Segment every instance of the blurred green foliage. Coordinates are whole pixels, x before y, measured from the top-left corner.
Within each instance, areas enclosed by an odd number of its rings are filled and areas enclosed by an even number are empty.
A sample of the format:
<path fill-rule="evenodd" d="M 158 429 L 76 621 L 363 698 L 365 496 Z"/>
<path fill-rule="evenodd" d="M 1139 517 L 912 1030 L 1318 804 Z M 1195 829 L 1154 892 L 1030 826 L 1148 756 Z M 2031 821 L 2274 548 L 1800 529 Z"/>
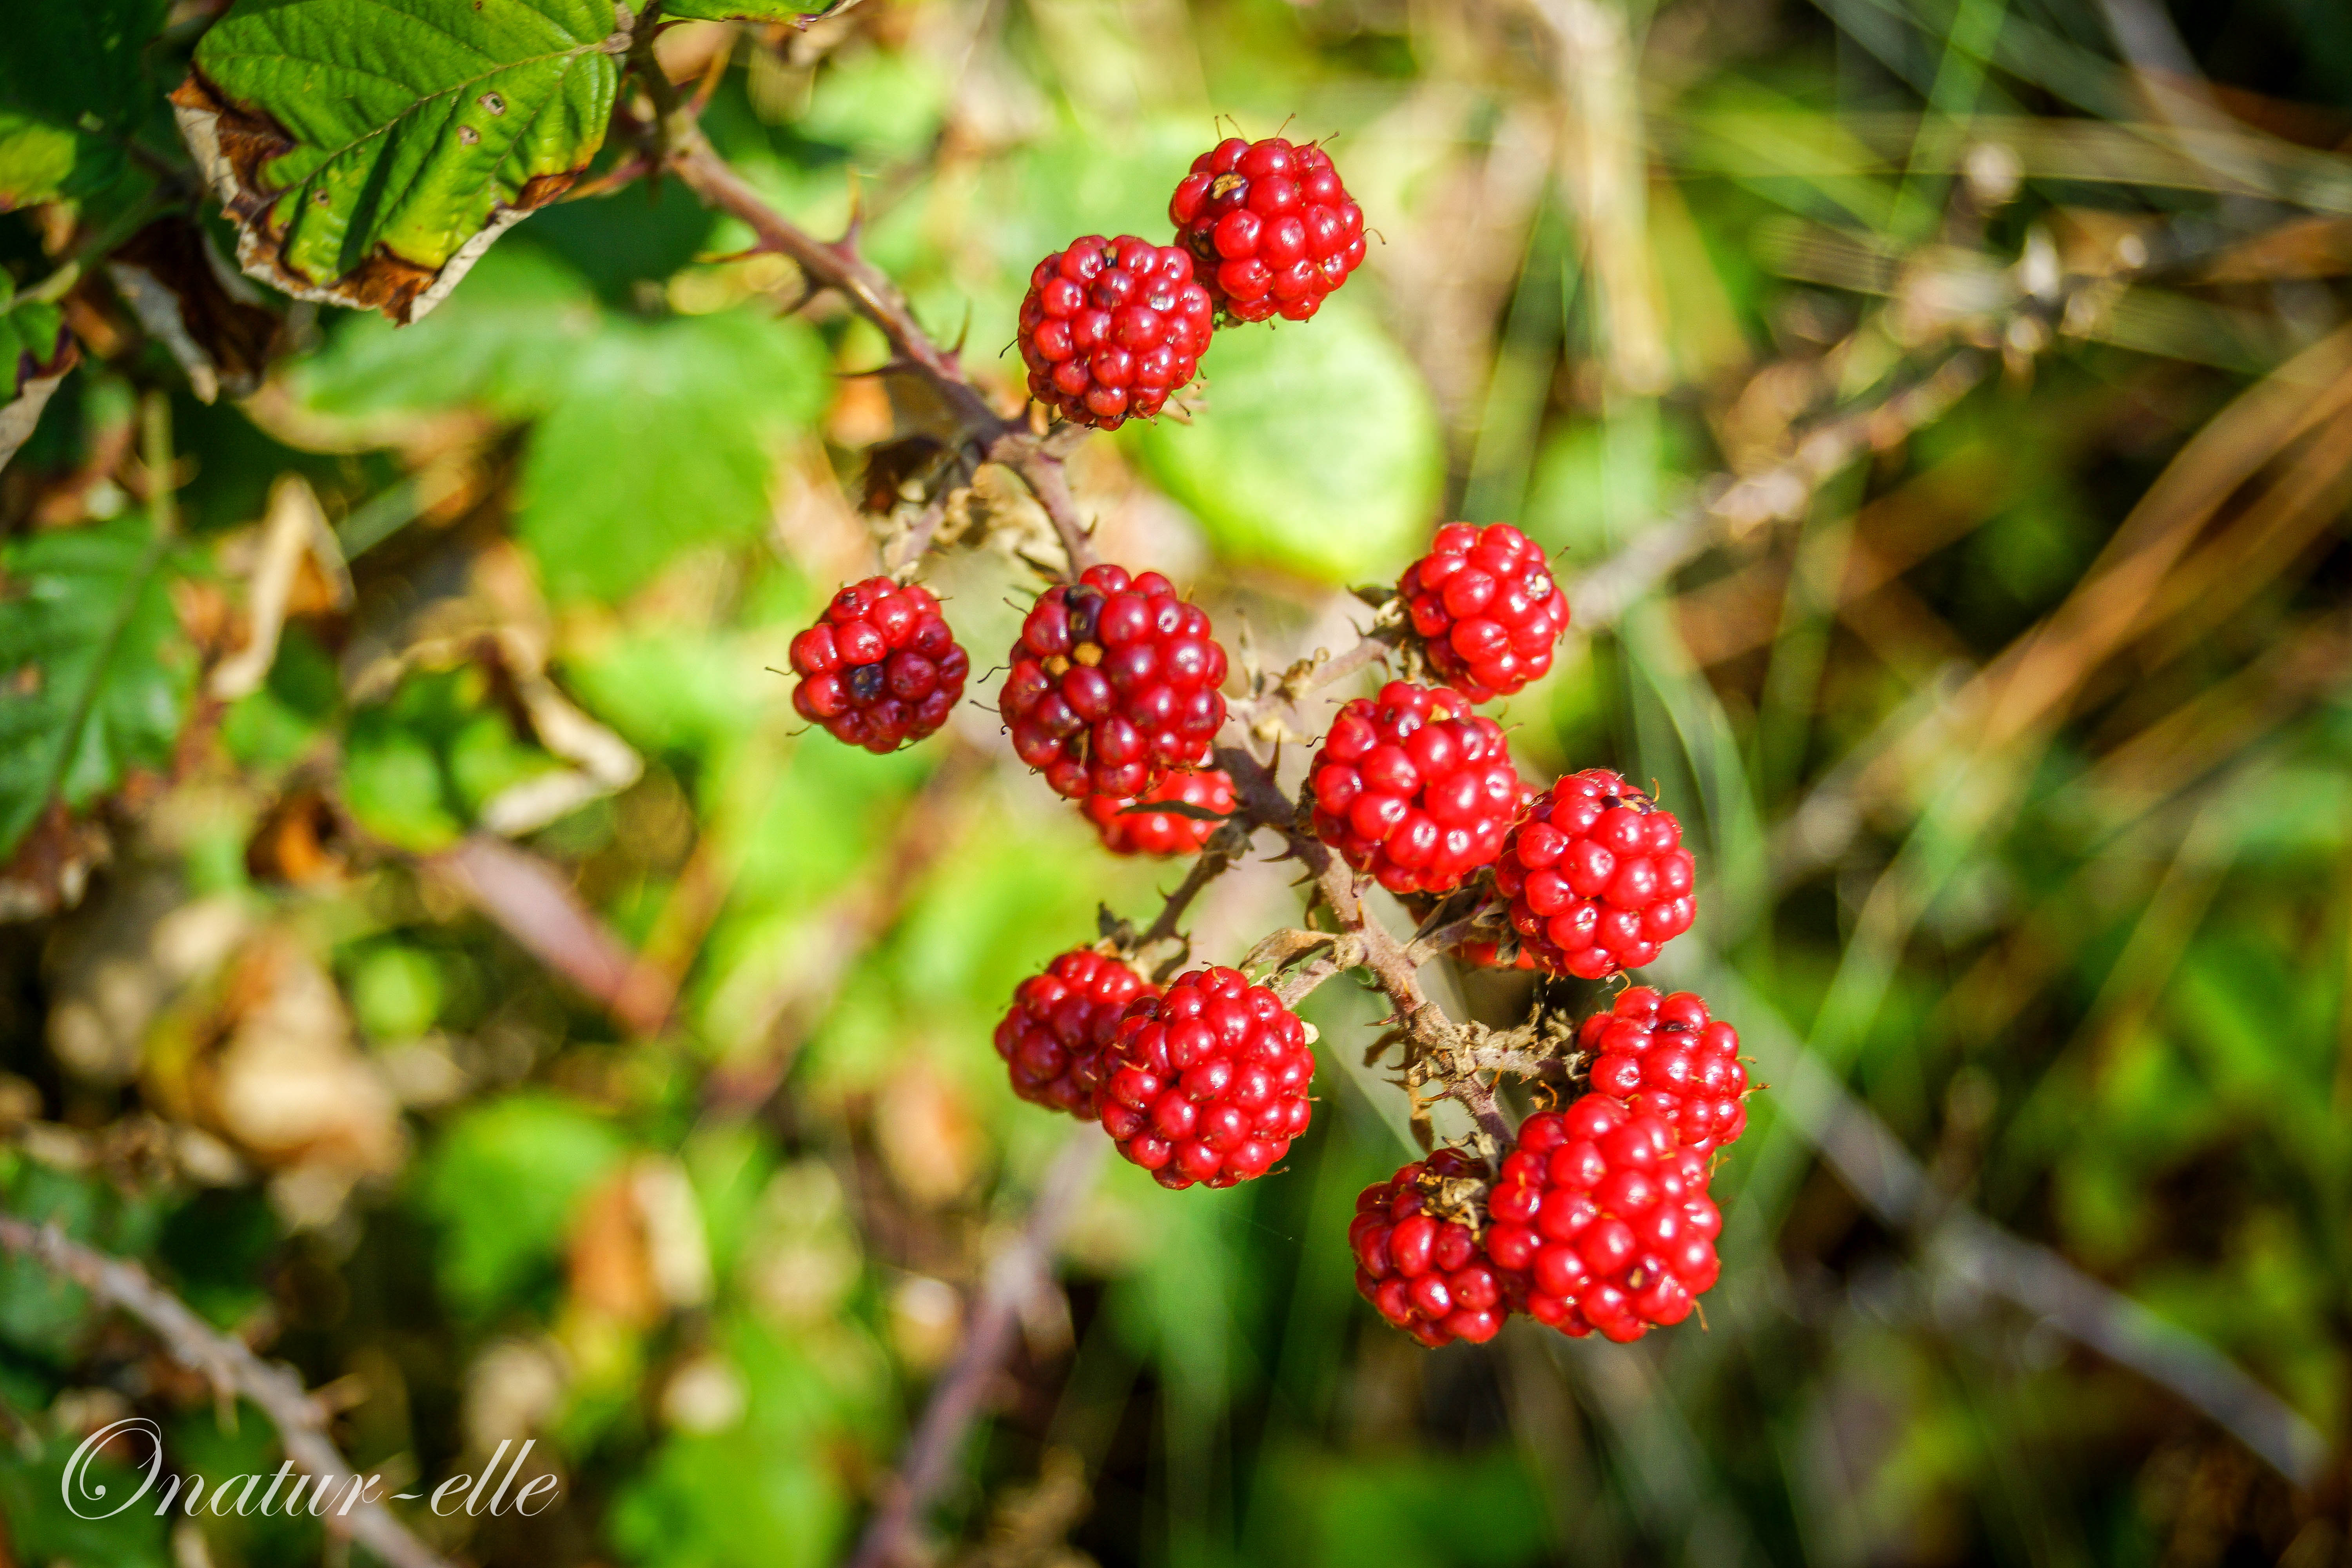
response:
<path fill-rule="evenodd" d="M 1326 1049 L 1316 1126 L 1279 1174 L 1232 1194 L 1168 1194 L 1120 1165 L 1092 1193 L 931 1528 L 945 1563 L 1105 1565 L 2343 1562 L 2352 1375 L 2352 630 L 2347 630 L 2352 19 L 2323 1 L 1547 0 L 872 0 L 822 24 L 680 26 L 663 57 L 720 152 L 796 221 L 858 243 L 1007 407 L 1016 308 L 1035 259 L 1083 233 L 1165 235 L 1165 193 L 1223 129 L 1326 138 L 1381 242 L 1314 322 L 1221 331 L 1192 414 L 1081 447 L 1070 472 L 1108 553 L 1175 574 L 1267 668 L 1348 638 L 1349 585 L 1392 579 L 1441 517 L 1513 521 L 1556 552 L 1582 616 L 1549 679 L 1500 708 L 1528 773 L 1606 764 L 1654 784 L 1703 850 L 1702 925 L 1658 969 L 1737 1024 L 1772 1085 L 1722 1174 L 1726 1269 L 1705 1319 L 1622 1350 L 1515 1327 L 1491 1346 L 1421 1352 L 1361 1308 L 1341 1240 L 1356 1193 L 1405 1158 L 1403 1097 L 1361 1061 L 1381 1008 L 1338 984 L 1312 1000 Z M 1148 921 L 1173 870 L 1115 860 L 1001 750 L 988 671 L 1035 586 L 1013 486 L 962 501 L 963 543 L 925 566 L 976 667 L 968 709 L 938 740 L 879 759 L 802 731 L 775 669 L 835 585 L 876 569 L 861 504 L 872 449 L 939 421 L 872 328 L 673 181 L 634 181 L 530 216 L 417 324 L 303 304 L 259 393 L 207 404 L 102 268 L 58 269 L 184 176 L 163 100 L 223 6 L 110 4 L 30 16 L 1 54 L 0 253 L 15 290 L 55 288 L 84 353 L 0 487 L 0 1203 L 151 1268 L 195 1307 L 335 1393 L 335 1436 L 357 1462 L 432 1484 L 530 1435 L 562 1500 L 537 1520 L 414 1520 L 441 1547 L 478 1563 L 710 1568 L 839 1561 L 1064 1129 L 1011 1095 L 989 1038 L 1013 986 L 1114 914 Z M 275 1470 L 271 1431 L 29 1264 L 0 1258 L 0 1553 L 7 1562 L 271 1567 L 338 1559 L 310 1525 L 74 1519 L 55 1481 L 79 1435 L 131 1408 L 159 1417 L 175 1471 Z M 1969 1282 L 1943 1205 L 1967 1205 L 2236 1362 L 2324 1440 L 2324 1474 L 2294 1486 L 2189 1402 Z M 1771 479 L 1843 412 L 1878 410 L 1958 355 L 1977 377 L 1937 418 L 1872 436 L 1789 499 L 1735 514 L 1725 486 Z M 1818 1069 L 1926 1172 L 1930 1212 L 1890 1225 L 1819 1152 Z M 339 543 L 295 561 L 267 668 L 241 689 L 212 684 L 259 625 L 274 484 L 293 475 Z M 1297 915 L 1289 865 L 1251 863 L 1203 900 L 1195 935 L 1218 962 Z M 1447 1005 L 1497 1026 L 1525 1016 L 1527 981 L 1449 973 Z"/>

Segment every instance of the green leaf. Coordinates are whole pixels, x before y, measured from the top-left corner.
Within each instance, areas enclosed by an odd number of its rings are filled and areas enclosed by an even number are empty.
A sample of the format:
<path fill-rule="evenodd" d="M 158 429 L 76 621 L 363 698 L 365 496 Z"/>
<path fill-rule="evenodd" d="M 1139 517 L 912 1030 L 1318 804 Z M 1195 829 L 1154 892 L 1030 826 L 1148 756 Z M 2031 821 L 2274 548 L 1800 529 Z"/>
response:
<path fill-rule="evenodd" d="M 1199 516 L 1221 552 L 1233 559 L 1273 563 L 1332 582 L 1395 573 L 1425 537 L 1443 494 L 1444 452 L 1435 410 L 1409 358 L 1367 315 L 1335 300 L 1310 322 L 1221 331 L 1205 362 L 1206 405 L 1188 426 L 1167 417 L 1134 427 L 1136 450 L 1160 485 Z"/>
<path fill-rule="evenodd" d="M 140 54 L 163 26 L 169 0 L 76 0 L 71 4 L 36 4 L 11 8 L 6 47 L 0 50 L 0 210 L 92 195 L 110 185 L 123 174 L 129 132 L 146 107 L 146 89 L 140 67 Z"/>
<path fill-rule="evenodd" d="M 5 465 L 30 437 L 52 394 L 80 359 L 78 342 L 65 327 L 59 308 L 46 301 L 0 299 L 0 468 Z M 5 279 L 0 279 L 0 294 L 5 291 Z"/>
<path fill-rule="evenodd" d="M 238 261 L 247 272 L 300 298 L 377 310 L 404 323 L 422 316 L 444 298 L 502 230 L 566 191 L 601 147 L 618 86 L 620 45 L 611 0 L 242 0 L 200 40 L 190 76 L 172 96 L 184 136 L 239 231 Z"/>
<path fill-rule="evenodd" d="M 500 1306 L 534 1283 L 551 1282 L 574 1209 L 588 1190 L 625 1152 L 618 1132 L 583 1109 L 551 1096 L 530 1094 L 504 1099 L 469 1112 L 451 1128 L 430 1161 L 420 1195 L 425 1208 L 443 1227 L 440 1272 L 444 1291 L 456 1306 L 477 1314 Z"/>
<path fill-rule="evenodd" d="M 548 592 L 559 599 L 616 599 L 650 579 L 673 555 L 693 546 L 753 538 L 769 518 L 776 438 L 785 427 L 814 419 L 829 389 L 822 350 L 811 331 L 797 322 L 771 322 L 742 312 L 645 324 L 616 321 L 583 353 L 563 396 L 534 428 L 521 477 L 517 536 L 538 556 Z"/>
<path fill-rule="evenodd" d="M 663 5 L 662 16 L 665 20 L 702 19 L 727 21 L 779 22 L 792 21 L 828 9 L 826 4 L 803 5 L 788 0 L 679 0 Z"/>
<path fill-rule="evenodd" d="M 585 344 L 602 331 L 603 316 L 592 290 L 577 272 L 527 241 L 499 249 L 481 261 L 465 291 L 429 321 L 404 330 L 373 317 L 343 320 L 322 350 L 297 368 L 295 384 L 306 405 L 326 415 L 352 417 L 395 411 L 436 411 L 456 403 L 480 403 L 509 417 L 533 416 L 560 400 Z"/>
<path fill-rule="evenodd" d="M 131 766 L 165 767 L 178 734 L 192 677 L 163 579 L 164 543 L 143 516 L 128 514 L 92 527 L 37 532 L 0 549 L 0 859 L 5 857 L 54 798 L 77 808 L 116 787 Z"/>

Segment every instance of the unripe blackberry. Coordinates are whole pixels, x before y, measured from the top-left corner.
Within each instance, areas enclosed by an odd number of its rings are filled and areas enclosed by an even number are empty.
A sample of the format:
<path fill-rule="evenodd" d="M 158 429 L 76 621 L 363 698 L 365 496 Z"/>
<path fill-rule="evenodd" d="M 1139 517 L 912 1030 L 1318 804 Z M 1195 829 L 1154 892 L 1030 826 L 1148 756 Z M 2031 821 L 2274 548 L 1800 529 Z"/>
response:
<path fill-rule="evenodd" d="M 995 1048 L 1007 1064 L 1014 1093 L 1027 1101 L 1070 1112 L 1083 1120 L 1094 1120 L 1093 1092 L 1099 1078 L 1100 1055 L 1127 1006 L 1137 998 L 1158 994 L 1151 983 L 1122 961 L 1091 947 L 1059 954 L 1041 974 L 1027 978 L 1016 989 L 1013 1005 L 994 1032 Z"/>
<path fill-rule="evenodd" d="M 1738 1055 L 1738 1039 L 1731 1025 L 1710 1019 L 1705 1002 L 1692 992 L 1666 994 L 1638 985 L 1620 992 L 1611 1011 L 1589 1016 L 1579 1027 L 1578 1045 L 1593 1055 L 1588 1070 L 1591 1087 L 1673 1124 L 1682 1148 L 1702 1156 L 1735 1142 L 1747 1126 L 1744 1100 L 1749 1078 Z"/>
<path fill-rule="evenodd" d="M 1276 137 L 1255 142 L 1231 137 L 1198 157 L 1171 199 L 1170 213 L 1181 244 L 1197 258 L 1197 273 L 1217 306 L 1234 320 L 1257 322 L 1276 315 L 1301 321 L 1308 319 L 1364 258 L 1364 219 L 1324 151 Z"/>
<path fill-rule="evenodd" d="M 1720 1214 L 1706 1195 L 1704 1163 L 1698 1154 L 1680 1148 L 1667 1121 L 1593 1092 L 1562 1110 L 1528 1116 L 1488 1195 L 1486 1247 L 1528 1314 L 1576 1337 L 1596 1330 L 1620 1343 L 1640 1338 L 1649 1327 L 1679 1323 L 1720 1272 L 1713 1243 L 1721 1227 Z"/>
<path fill-rule="evenodd" d="M 1097 795 L 1086 796 L 1081 807 L 1108 849 L 1117 854 L 1172 857 L 1197 853 L 1223 824 L 1181 812 L 1138 809 L 1156 804 L 1176 803 L 1229 817 L 1235 809 L 1236 798 L 1231 777 L 1221 769 L 1171 773 L 1138 800 Z"/>
<path fill-rule="evenodd" d="M 1358 1290 L 1390 1322 L 1433 1349 L 1459 1338 L 1480 1344 L 1492 1338 L 1508 1314 L 1504 1280 L 1479 1245 L 1473 1226 L 1476 1214 L 1454 1199 L 1456 1189 L 1484 1190 L 1486 1173 L 1470 1156 L 1457 1149 L 1439 1149 L 1425 1160 L 1402 1166 L 1390 1181 L 1367 1187 L 1360 1196 L 1348 1237 L 1358 1264 L 1355 1278 Z"/>
<path fill-rule="evenodd" d="M 1151 1172 L 1161 1185 L 1178 1189 L 1200 1183 L 1221 1188 L 1261 1174 L 1280 1160 L 1308 1124 L 1314 1059 L 1303 1023 L 1266 987 L 1251 984 L 1238 970 L 1218 967 L 1192 971 L 1176 979 L 1161 995 L 1131 1005 L 1103 1053 L 1096 1110 L 1126 1159 Z"/>
<path fill-rule="evenodd" d="M 1406 569 L 1397 586 L 1416 633 L 1423 639 L 1429 662 L 1445 682 L 1478 703 L 1517 691 L 1550 670 L 1555 645 L 1570 623 L 1570 609 L 1540 548 L 1517 529 L 1498 522 L 1479 530 L 1467 523 L 1450 523 L 1437 531 L 1431 552 Z"/>
<path fill-rule="evenodd" d="M 1210 341 L 1213 318 L 1210 293 L 1194 277 L 1193 258 L 1179 247 L 1157 247 L 1129 235 L 1109 240 L 1091 235 L 1045 258 L 1034 269 L 1021 310 L 1017 340 L 1032 395 L 1074 423 L 1114 430 L 1129 418 L 1156 416 L 1171 394 L 1192 381 Z"/>
<path fill-rule="evenodd" d="M 1663 944 L 1689 928 L 1695 915 L 1692 856 L 1682 847 L 1679 823 L 1612 772 L 1591 769 L 1564 778 L 1537 799 L 1511 831 L 1495 865 L 1497 891 L 1510 901 L 1510 920 L 1538 967 L 1594 980 L 1654 962 Z"/>
<path fill-rule="evenodd" d="M 1400 681 L 1385 684 L 1376 700 L 1354 699 L 1343 706 L 1326 736 L 1309 774 L 1315 831 L 1356 869 L 1369 872 L 1391 893 L 1438 892 L 1456 888 L 1471 872 L 1494 861 L 1527 791 L 1509 759 L 1502 731 L 1491 720 L 1470 712 L 1463 697 Z"/>
<path fill-rule="evenodd" d="M 1158 785 L 1169 771 L 1203 766 L 1226 712 L 1219 688 L 1226 674 L 1226 654 L 1213 637 L 1205 612 L 1179 599 L 1166 578 L 1150 571 L 1132 578 L 1121 566 L 1104 564 L 1088 568 L 1076 584 L 1058 584 L 1038 598 L 1010 653 L 999 705 L 1018 756 L 1066 798 L 1099 795 L 1138 799 Z"/>
<path fill-rule="evenodd" d="M 877 575 L 839 590 L 816 625 L 794 637 L 790 649 L 790 662 L 802 679 L 792 693 L 795 710 L 845 742 L 884 754 L 938 731 L 962 693 L 970 660 L 941 616 L 937 599 L 923 586 Z"/>

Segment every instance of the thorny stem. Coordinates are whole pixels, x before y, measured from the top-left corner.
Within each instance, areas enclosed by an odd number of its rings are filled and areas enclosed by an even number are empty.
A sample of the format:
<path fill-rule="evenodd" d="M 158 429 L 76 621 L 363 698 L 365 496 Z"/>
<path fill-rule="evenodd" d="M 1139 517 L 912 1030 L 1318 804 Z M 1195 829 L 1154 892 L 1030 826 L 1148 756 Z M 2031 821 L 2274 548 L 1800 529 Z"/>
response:
<path fill-rule="evenodd" d="M 323 1484 L 340 1476 L 360 1488 L 362 1477 L 327 1436 L 328 1414 L 289 1367 L 263 1361 L 238 1340 L 215 1331 L 178 1298 L 156 1284 L 142 1268 L 72 1242 L 55 1224 L 44 1226 L 21 1216 L 0 1215 L 0 1246 L 83 1288 L 100 1302 L 121 1309 L 153 1331 L 174 1361 L 208 1377 L 217 1390 L 240 1395 L 262 1410 L 278 1428 L 287 1458 Z M 362 1489 L 360 1497 L 325 1515 L 328 1529 L 358 1542 L 394 1568 L 451 1568 L 449 1564 Z"/>
<path fill-rule="evenodd" d="M 1233 864 L 1234 854 L 1213 843 L 1202 850 L 1180 887 L 1168 896 L 1157 919 L 1136 941 L 1139 952 L 1177 936 L 1177 924 L 1198 894 Z"/>
<path fill-rule="evenodd" d="M 854 234 L 834 243 L 818 239 L 780 214 L 719 155 L 655 66 L 639 71 L 661 112 L 656 133 L 667 141 L 666 164 L 705 205 L 740 218 L 754 230 L 759 249 L 790 257 L 813 284 L 835 289 L 886 334 L 899 366 L 929 381 L 952 416 L 969 449 L 979 460 L 1001 464 L 1020 477 L 1045 512 L 1065 549 L 1073 577 L 1097 561 L 1091 539 L 1067 483 L 1064 459 L 1069 438 L 1057 427 L 1040 433 L 1024 416 L 1008 418 L 998 414 L 962 372 L 952 351 L 939 346 L 917 321 L 909 306 L 887 277 L 857 254 Z"/>

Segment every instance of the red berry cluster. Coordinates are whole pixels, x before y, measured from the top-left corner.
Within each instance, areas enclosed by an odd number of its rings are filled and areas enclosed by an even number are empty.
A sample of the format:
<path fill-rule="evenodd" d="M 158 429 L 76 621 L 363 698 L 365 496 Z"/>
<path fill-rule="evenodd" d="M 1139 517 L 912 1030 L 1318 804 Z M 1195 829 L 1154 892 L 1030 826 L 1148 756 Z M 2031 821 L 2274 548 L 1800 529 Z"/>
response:
<path fill-rule="evenodd" d="M 1458 1338 L 1480 1344 L 1494 1336 L 1507 1314 L 1503 1281 L 1470 1225 L 1475 1215 L 1448 1217 L 1447 1189 L 1484 1190 L 1484 1173 L 1474 1159 L 1458 1149 L 1440 1149 L 1424 1160 L 1401 1167 L 1389 1182 L 1371 1185 L 1360 1195 L 1348 1237 L 1358 1263 L 1357 1289 L 1387 1321 L 1433 1349 Z"/>
<path fill-rule="evenodd" d="M 798 635 L 791 644 L 790 661 L 802 679 L 792 692 L 795 710 L 845 742 L 884 754 L 938 731 L 962 692 L 970 661 L 940 614 L 937 598 L 923 586 L 876 576 L 839 590 L 816 625 Z"/>
<path fill-rule="evenodd" d="M 1366 255 L 1362 211 L 1349 195 L 1327 153 L 1315 144 L 1296 145 L 1278 136 L 1254 142 L 1234 136 L 1198 157 L 1171 199 L 1170 213 L 1180 240 L 1200 260 L 1202 277 L 1219 308 L 1235 320 L 1259 322 L 1276 315 L 1300 321 L 1315 314 L 1325 297 L 1339 289 Z"/>
<path fill-rule="evenodd" d="M 1735 1142 L 1745 1129 L 1748 1076 L 1738 1055 L 1738 1038 L 1730 1024 L 1711 1020 L 1705 1001 L 1687 991 L 1664 995 L 1644 985 L 1620 992 L 1611 1011 L 1587 1017 L 1579 1029 L 1578 1046 L 1593 1055 L 1589 1069 L 1591 1087 L 1673 1125 L 1682 1148 L 1702 1156 Z"/>
<path fill-rule="evenodd" d="M 1171 857 L 1198 853 L 1221 825 L 1217 820 L 1181 812 L 1149 810 L 1154 805 L 1177 804 L 1223 817 L 1234 813 L 1236 799 L 1231 777 L 1221 769 L 1173 772 L 1137 799 L 1100 795 L 1087 795 L 1081 805 L 1085 816 L 1094 824 L 1105 846 L 1116 854 Z"/>
<path fill-rule="evenodd" d="M 1467 523 L 1450 523 L 1438 531 L 1431 552 L 1405 570 L 1397 589 L 1433 668 L 1445 682 L 1478 703 L 1517 692 L 1550 670 L 1554 646 L 1570 623 L 1569 607 L 1540 548 L 1517 529 L 1498 522 L 1479 530 Z"/>
<path fill-rule="evenodd" d="M 1158 988 L 1119 959 L 1089 947 L 1061 953 L 1042 973 L 1023 982 L 1015 990 L 1013 1004 L 994 1032 L 995 1049 L 1007 1064 L 1013 1091 L 1024 1100 L 1092 1121 L 1101 1053 L 1128 1005 L 1138 997 L 1158 994 Z"/>
<path fill-rule="evenodd" d="M 1124 1156 L 1171 1189 L 1202 1184 L 1219 1188 L 1260 1175 L 1283 1157 L 1311 1119 L 1307 1089 L 1315 1065 L 1303 1022 L 1271 992 L 1232 968 L 1212 967 L 1182 974 L 1158 996 L 1131 1004 L 1104 1052 L 1095 1109 Z"/>
<path fill-rule="evenodd" d="M 1220 688 L 1228 668 L 1203 611 L 1179 599 L 1166 578 L 1150 571 L 1131 578 L 1122 567 L 1106 564 L 1088 568 L 1076 584 L 1053 586 L 1034 605 L 1011 652 L 999 705 L 1018 756 L 1066 798 L 1101 795 L 1129 799 L 1144 796 L 1172 769 L 1196 768 L 1204 763 L 1226 711 Z"/>
<path fill-rule="evenodd" d="M 1612 771 L 1589 770 L 1566 777 L 1534 800 L 1526 817 L 1512 828 L 1496 865 L 1496 889 L 1509 902 L 1509 920 L 1538 968 L 1595 980 L 1654 962 L 1663 943 L 1689 928 L 1694 917 L 1694 859 L 1682 846 L 1679 822 Z"/>
<path fill-rule="evenodd" d="M 1527 1313 L 1577 1338 L 1594 1331 L 1620 1342 L 1640 1338 L 1651 1327 L 1681 1322 L 1720 1271 L 1713 1243 L 1721 1227 L 1720 1214 L 1706 1194 L 1706 1171 L 1700 1154 L 1679 1146 L 1669 1122 L 1604 1094 L 1592 1092 L 1563 1110 L 1528 1116 L 1487 1197 L 1486 1253 L 1512 1278 Z"/>
<path fill-rule="evenodd" d="M 1393 893 L 1440 892 L 1457 887 L 1472 872 L 1494 862 L 1527 791 L 1510 761 L 1502 731 L 1490 720 L 1467 711 L 1461 700 L 1405 682 L 1390 682 L 1375 700 L 1357 699 L 1346 703 L 1330 727 L 1309 775 L 1316 835 Z"/>
<path fill-rule="evenodd" d="M 1045 258 L 1034 269 L 1021 310 L 1018 342 L 1032 395 L 1076 423 L 1115 430 L 1128 418 L 1158 415 L 1170 395 L 1192 381 L 1212 333 L 1211 294 L 1194 279 L 1192 258 L 1178 247 L 1157 247 L 1129 235 L 1110 240 L 1091 235 Z"/>

